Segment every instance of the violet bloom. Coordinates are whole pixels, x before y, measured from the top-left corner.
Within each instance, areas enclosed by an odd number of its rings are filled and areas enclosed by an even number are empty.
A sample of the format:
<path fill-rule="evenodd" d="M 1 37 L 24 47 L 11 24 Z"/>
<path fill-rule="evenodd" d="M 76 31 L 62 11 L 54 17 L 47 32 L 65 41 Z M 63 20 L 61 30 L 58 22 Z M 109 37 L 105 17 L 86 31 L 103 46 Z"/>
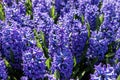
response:
<path fill-rule="evenodd" d="M 56 71 L 58 71 L 60 74 L 60 79 L 62 80 L 66 79 L 70 79 L 71 73 L 72 75 L 73 63 L 72 54 L 68 46 L 69 45 L 68 40 L 68 36 L 66 27 L 62 27 L 61 25 L 61 27 L 55 26 L 56 27 L 52 28 L 52 30 L 50 34 L 50 39 L 49 37 L 50 41 L 49 40 L 50 44 L 49 42 L 50 46 L 49 44 L 49 50 L 51 58 L 53 59 L 52 66 L 51 68 L 53 73 Z"/>
<path fill-rule="evenodd" d="M 87 58 L 89 59 L 93 59 L 97 58 L 99 60 L 97 61 L 102 61 L 104 59 L 105 55 L 105 54 L 108 50 L 108 41 L 105 37 L 104 39 L 104 36 L 102 32 L 98 32 L 97 34 L 97 32 L 93 32 L 90 39 L 89 40 L 89 45 L 87 53 Z"/>
<path fill-rule="evenodd" d="M 1 34 L 2 34 L 1 38 L 2 42 L 1 43 L 2 47 L 1 51 L 2 55 L 3 56 L 10 62 L 11 66 L 15 69 L 21 69 L 22 55 L 22 51 L 25 51 L 27 48 L 29 43 L 30 46 L 32 44 L 30 38 L 30 37 L 29 35 L 29 39 L 27 39 L 28 37 L 28 33 L 30 36 L 29 29 L 27 28 L 28 29 L 23 28 L 25 29 L 18 28 L 14 26 L 9 26 L 7 25 L 3 27 L 1 32 L 0 33 Z"/>
<path fill-rule="evenodd" d="M 0 80 L 7 80 L 8 75 L 7 74 L 6 66 L 4 60 L 0 60 Z"/>
<path fill-rule="evenodd" d="M 29 76 L 27 77 L 33 80 L 40 79 L 44 79 L 44 76 L 46 72 L 45 68 L 46 70 L 45 61 L 46 61 L 43 53 L 39 48 L 33 47 L 35 48 L 29 48 L 28 50 L 24 51 L 22 56 L 23 64 L 22 63 L 23 67 L 23 71 L 25 76 Z"/>
<path fill-rule="evenodd" d="M 117 76 L 117 73 L 116 75 L 114 67 L 110 66 L 110 64 L 105 65 L 101 64 L 100 64 L 96 66 L 95 65 L 95 70 L 94 74 L 91 74 L 91 79 L 89 80 L 116 80 Z"/>

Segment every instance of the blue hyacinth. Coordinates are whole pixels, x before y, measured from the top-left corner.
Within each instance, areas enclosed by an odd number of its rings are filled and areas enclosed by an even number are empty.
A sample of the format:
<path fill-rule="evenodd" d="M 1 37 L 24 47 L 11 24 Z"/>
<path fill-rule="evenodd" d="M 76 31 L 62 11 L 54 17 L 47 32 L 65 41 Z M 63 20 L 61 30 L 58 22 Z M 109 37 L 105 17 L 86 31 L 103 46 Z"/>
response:
<path fill-rule="evenodd" d="M 91 31 L 92 30 L 96 30 L 97 26 L 97 19 L 99 14 L 98 9 L 99 8 L 95 5 L 86 5 L 85 14 L 85 20 L 88 24 L 89 23 Z"/>
<path fill-rule="evenodd" d="M 120 27 L 119 27 L 116 32 L 115 39 L 116 41 L 120 41 Z"/>
<path fill-rule="evenodd" d="M 95 70 L 94 74 L 91 74 L 91 79 L 89 80 L 116 80 L 117 79 L 117 75 L 115 71 L 114 67 L 113 67 L 108 64 L 106 65 L 100 64 L 96 66 L 95 65 Z"/>
<path fill-rule="evenodd" d="M 15 23 L 16 25 L 23 26 L 26 19 L 25 20 L 26 16 L 25 18 L 26 13 L 25 2 L 26 1 L 22 0 L 17 2 L 19 3 L 17 5 L 16 1 L 12 1 L 11 0 L 12 4 L 11 6 L 6 6 L 6 2 L 4 0 L 2 4 L 4 5 L 3 8 L 4 6 L 5 17 L 5 21 L 9 23 Z M 6 0 L 8 1 L 10 0 Z"/>
<path fill-rule="evenodd" d="M 116 60 L 120 61 L 120 50 L 119 48 L 116 52 L 115 57 Z"/>
<path fill-rule="evenodd" d="M 23 76 L 22 75 L 21 80 L 28 80 L 28 77 L 27 76 Z"/>
<path fill-rule="evenodd" d="M 101 11 L 104 15 L 104 20 L 101 26 L 100 27 L 100 31 L 103 32 L 103 33 L 108 40 L 109 38 L 109 41 L 110 43 L 116 39 L 116 34 L 117 32 L 116 31 L 118 30 L 120 23 L 119 25 L 119 21 L 116 10 L 117 5 L 116 5 L 118 2 L 114 0 L 108 1 L 109 0 L 104 0 L 103 3 L 101 10 Z"/>
<path fill-rule="evenodd" d="M 29 31 L 31 29 L 27 28 L 22 29 L 15 27 L 6 25 L 6 26 L 3 27 L 0 33 L 1 35 L 1 40 L 2 40 L 1 44 L 2 48 L 1 50 L 2 56 L 4 56 L 10 63 L 13 68 L 17 69 L 21 69 L 22 56 L 22 52 L 26 50 L 28 48 L 26 47 L 32 46 L 33 42 L 31 36 L 30 38 L 31 34 Z"/>
<path fill-rule="evenodd" d="M 104 39 L 104 36 L 102 32 L 98 32 L 97 34 L 97 32 L 93 32 L 90 39 L 89 40 L 89 45 L 87 53 L 87 57 L 88 59 L 92 59 L 97 58 L 99 62 L 100 61 L 103 60 L 107 51 L 108 51 L 108 41 L 105 37 Z"/>
<path fill-rule="evenodd" d="M 16 80 L 77 80 L 89 80 L 87 79 L 94 80 L 116 80 L 120 73 L 120 0 L 0 0 L 0 58 L 0 80 L 7 80 L 7 79 L 11 80 L 15 79 Z"/>
<path fill-rule="evenodd" d="M 120 74 L 120 62 L 116 64 L 115 67 L 115 71 L 119 77 Z"/>
<path fill-rule="evenodd" d="M 40 79 L 44 79 L 44 76 L 46 72 L 45 60 L 46 61 L 43 53 L 39 48 L 33 47 L 35 48 L 30 48 L 27 50 L 23 52 L 22 56 L 23 64 L 22 62 L 24 75 L 33 80 Z"/>
<path fill-rule="evenodd" d="M 49 42 L 50 42 L 49 46 L 49 50 L 52 60 L 53 58 L 52 66 L 51 68 L 53 73 L 55 73 L 57 70 L 60 74 L 60 78 L 61 80 L 66 79 L 70 79 L 71 73 L 72 75 L 73 63 L 72 54 L 68 46 L 69 45 L 68 42 L 68 37 L 67 30 L 66 28 L 61 26 L 62 27 L 58 26 L 55 26 L 52 30 L 50 34 Z"/>
<path fill-rule="evenodd" d="M 8 74 L 7 76 L 7 71 L 6 66 L 4 60 L 1 60 L 0 58 L 0 80 L 7 80 Z"/>
<path fill-rule="evenodd" d="M 80 22 L 81 21 L 75 20 L 74 20 L 73 24 L 74 22 L 74 24 L 71 29 L 72 30 L 70 34 L 71 34 L 70 41 L 72 42 L 70 43 L 71 47 L 70 46 L 73 56 L 77 57 L 76 58 L 78 64 L 79 63 L 81 59 L 82 53 L 84 50 L 88 37 L 88 33 L 85 25 L 84 27 Z"/>

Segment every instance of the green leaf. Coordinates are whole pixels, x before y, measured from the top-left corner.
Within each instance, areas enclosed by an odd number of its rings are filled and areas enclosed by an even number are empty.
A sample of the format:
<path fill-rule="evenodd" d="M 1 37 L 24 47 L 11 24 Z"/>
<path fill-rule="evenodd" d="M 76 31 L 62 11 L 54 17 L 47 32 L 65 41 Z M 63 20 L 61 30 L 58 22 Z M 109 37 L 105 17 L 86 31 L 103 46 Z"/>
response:
<path fill-rule="evenodd" d="M 37 47 L 41 49 L 43 51 L 42 45 L 39 40 L 39 36 L 36 30 L 34 28 L 34 34 L 36 42 Z"/>
<path fill-rule="evenodd" d="M 82 74 L 83 77 L 84 75 L 86 72 L 87 71 L 83 71 Z"/>
<path fill-rule="evenodd" d="M 75 55 L 74 57 L 74 67 L 75 67 L 77 63 L 76 60 Z"/>
<path fill-rule="evenodd" d="M 100 23 L 101 25 L 104 19 L 104 15 L 100 15 L 99 19 L 100 21 Z"/>
<path fill-rule="evenodd" d="M 43 40 L 41 41 L 45 41 L 44 34 L 41 30 L 40 33 L 40 38 Z"/>
<path fill-rule="evenodd" d="M 52 6 L 51 10 L 50 14 L 51 12 L 51 16 L 54 20 L 55 18 L 55 8 L 56 7 Z"/>
<path fill-rule="evenodd" d="M 7 80 L 11 80 L 9 75 Z"/>
<path fill-rule="evenodd" d="M 41 43 L 44 51 L 44 53 L 47 59 L 49 57 L 48 54 L 48 49 L 46 45 L 45 36 L 43 32 L 41 30 L 40 33 L 39 38 L 41 39 Z"/>
<path fill-rule="evenodd" d="M 84 75 L 85 75 L 86 71 L 83 71 L 81 75 L 80 73 L 79 80 L 81 80 Z"/>
<path fill-rule="evenodd" d="M 16 77 L 13 77 L 14 80 L 17 80 Z"/>
<path fill-rule="evenodd" d="M 48 48 L 47 48 L 44 34 L 41 30 L 39 33 L 38 35 L 38 33 L 34 28 L 34 34 L 37 46 L 39 48 L 43 51 L 46 58 L 49 58 L 48 53 Z"/>
<path fill-rule="evenodd" d="M 99 28 L 101 24 L 100 23 L 99 17 L 98 15 L 96 21 L 97 31 L 99 31 Z"/>
<path fill-rule="evenodd" d="M 5 59 L 4 60 L 7 67 L 10 65 L 8 61 Z"/>
<path fill-rule="evenodd" d="M 13 64 L 14 62 L 14 54 L 11 48 L 10 51 L 10 57 Z"/>
<path fill-rule="evenodd" d="M 84 16 L 82 14 L 81 19 L 82 24 L 84 24 Z"/>
<path fill-rule="evenodd" d="M 54 77 L 57 79 L 55 80 L 59 80 L 60 79 L 60 75 L 59 71 L 56 70 L 54 73 Z"/>
<path fill-rule="evenodd" d="M 1 20 L 5 20 L 5 15 L 2 4 L 0 4 L 0 18 Z"/>
<path fill-rule="evenodd" d="M 39 48 L 43 51 L 42 45 L 40 44 L 39 40 L 36 40 L 37 47 Z"/>
<path fill-rule="evenodd" d="M 48 58 L 46 61 L 46 65 L 48 68 L 49 70 L 51 66 L 51 58 Z"/>
<path fill-rule="evenodd" d="M 6 67 L 8 68 L 12 68 L 9 62 L 5 59 L 4 59 Z"/>
<path fill-rule="evenodd" d="M 86 24 L 88 32 L 88 36 L 90 39 L 91 34 L 90 31 L 90 27 L 89 23 Z"/>
<path fill-rule="evenodd" d="M 109 53 L 104 56 L 108 58 L 115 56 L 114 55 L 116 54 L 112 53 Z"/>
<path fill-rule="evenodd" d="M 31 0 L 26 0 L 25 4 L 26 10 L 26 15 L 30 15 L 32 20 L 33 16 L 32 9 L 32 4 Z"/>
<path fill-rule="evenodd" d="M 117 78 L 117 80 L 120 80 L 120 74 Z"/>
<path fill-rule="evenodd" d="M 78 63 L 74 68 L 73 70 L 72 77 L 75 78 L 76 78 L 76 77 L 80 71 L 80 70 Z"/>

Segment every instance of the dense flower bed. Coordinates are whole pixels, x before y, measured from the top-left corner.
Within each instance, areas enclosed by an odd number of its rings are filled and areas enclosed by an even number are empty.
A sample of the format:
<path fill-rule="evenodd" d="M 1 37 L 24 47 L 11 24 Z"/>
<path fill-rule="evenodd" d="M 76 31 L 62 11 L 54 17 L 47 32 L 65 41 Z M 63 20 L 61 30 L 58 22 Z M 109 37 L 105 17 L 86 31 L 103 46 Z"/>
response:
<path fill-rule="evenodd" d="M 1 0 L 0 3 L 0 80 L 120 80 L 120 0 Z"/>

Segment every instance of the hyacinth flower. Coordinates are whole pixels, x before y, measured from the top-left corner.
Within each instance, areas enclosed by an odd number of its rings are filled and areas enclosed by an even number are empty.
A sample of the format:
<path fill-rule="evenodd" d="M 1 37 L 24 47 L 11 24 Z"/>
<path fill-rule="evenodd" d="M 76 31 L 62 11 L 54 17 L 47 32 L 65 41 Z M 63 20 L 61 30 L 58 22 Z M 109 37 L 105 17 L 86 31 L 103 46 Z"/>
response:
<path fill-rule="evenodd" d="M 101 11 L 104 15 L 104 20 L 101 26 L 100 27 L 100 31 L 103 32 L 106 38 L 109 39 L 109 42 L 115 41 L 114 40 L 116 36 L 116 32 L 118 29 L 120 24 L 119 23 L 119 18 L 117 17 L 116 6 L 116 5 L 118 2 L 114 0 L 108 1 L 109 0 L 104 0 L 103 3 L 101 10 Z"/>
<path fill-rule="evenodd" d="M 116 17 L 119 21 L 120 19 L 120 4 L 119 6 L 120 2 L 119 0 L 116 0 L 115 7 Z"/>
<path fill-rule="evenodd" d="M 64 14 L 65 16 L 67 12 L 69 14 L 71 10 L 71 9 L 75 9 L 76 0 L 55 0 L 55 9 L 58 17 L 62 16 L 63 18 Z"/>
<path fill-rule="evenodd" d="M 86 5 L 85 14 L 85 20 L 88 24 L 89 22 L 90 28 L 90 29 L 94 31 L 95 29 L 96 31 L 97 25 L 97 18 L 99 14 L 98 10 L 99 10 L 97 6 L 95 5 Z"/>
<path fill-rule="evenodd" d="M 32 0 L 32 3 L 33 9 L 39 9 L 41 11 L 38 11 L 44 13 L 45 12 L 49 12 L 50 9 L 52 4 L 52 0 Z"/>
<path fill-rule="evenodd" d="M 115 71 L 119 77 L 120 73 L 120 62 L 118 62 L 115 66 Z"/>
<path fill-rule="evenodd" d="M 100 3 L 101 2 L 104 0 L 91 0 L 91 4 L 93 5 L 97 5 L 97 7 Z"/>
<path fill-rule="evenodd" d="M 1 2 L 5 2 L 7 5 L 8 6 L 12 6 L 13 2 L 12 0 L 4 0 Z"/>
<path fill-rule="evenodd" d="M 52 28 L 50 35 L 49 42 L 49 51 L 50 55 L 53 60 L 52 64 L 51 69 L 54 74 L 58 72 L 60 75 L 59 79 L 63 80 L 66 79 L 70 79 L 70 77 L 72 73 L 73 63 L 72 54 L 68 46 L 68 38 L 67 29 L 65 27 L 61 27 L 57 25 L 58 26 L 54 26 L 56 27 Z"/>
<path fill-rule="evenodd" d="M 22 75 L 21 80 L 28 80 L 28 77 L 24 76 L 23 77 Z"/>
<path fill-rule="evenodd" d="M 115 40 L 119 42 L 120 40 L 120 27 L 119 27 L 116 32 Z"/>
<path fill-rule="evenodd" d="M 90 1 L 88 0 L 80 0 L 76 1 L 79 2 L 75 5 L 78 7 L 79 12 L 79 16 L 81 16 L 85 14 L 86 5 L 90 5 Z"/>
<path fill-rule="evenodd" d="M 6 2 L 3 1 L 2 6 L 3 4 L 5 15 L 5 22 L 9 25 L 13 23 L 20 27 L 28 27 L 32 29 L 34 28 L 34 21 L 32 21 L 30 15 L 26 15 L 26 10 L 27 10 L 25 5 L 26 1 L 25 0 L 21 0 L 20 2 L 19 0 L 17 4 L 16 1 L 11 1 L 13 2 L 12 6 L 8 7 L 7 5 L 6 7 Z"/>
<path fill-rule="evenodd" d="M 19 25 L 22 25 L 23 27 L 23 23 L 25 19 L 26 21 L 25 16 L 26 14 L 25 1 L 22 0 L 18 2 L 18 3 L 17 5 L 16 1 L 13 1 L 11 0 L 12 4 L 11 6 L 7 6 L 5 1 L 2 2 L 2 4 L 4 8 L 5 16 L 5 20 L 8 22 L 12 22 L 10 23 L 15 22 Z M 6 0 L 8 1 L 10 0 Z"/>
<path fill-rule="evenodd" d="M 33 0 L 32 3 L 32 8 L 33 14 L 32 12 L 33 16 L 33 20 L 38 26 L 40 20 L 41 21 L 43 20 L 45 23 L 50 20 L 50 10 L 52 7 L 52 1 L 50 0 Z M 42 22 L 42 23 L 43 23 L 44 22 Z"/>
<path fill-rule="evenodd" d="M 25 51 L 26 50 L 28 46 L 32 46 L 33 42 L 30 38 L 31 35 L 29 34 L 31 34 L 29 30 L 30 30 L 29 28 L 23 29 L 18 28 L 14 26 L 15 27 L 11 26 L 7 26 L 6 24 L 6 27 L 4 26 L 1 31 L 0 34 L 2 35 L 1 38 L 2 42 L 1 43 L 2 47 L 1 52 L 2 54 L 1 55 L 5 57 L 10 63 L 13 68 L 17 69 L 21 69 L 22 55 L 22 51 Z"/>
<path fill-rule="evenodd" d="M 54 22 L 52 18 L 51 19 L 51 15 L 50 11 L 51 13 L 52 4 L 52 0 L 32 0 L 32 4 L 33 16 L 33 21 L 32 19 L 33 25 L 32 23 L 33 27 L 34 28 L 38 31 L 36 32 L 42 31 L 44 33 L 45 37 L 45 41 L 47 45 L 48 48 L 48 43 L 49 43 L 48 39 L 49 37 L 49 33 L 51 29 L 52 25 L 53 27 Z"/>
<path fill-rule="evenodd" d="M 49 15 L 46 14 L 44 17 L 43 15 L 39 15 L 40 17 L 39 17 L 39 20 L 36 20 L 35 16 L 33 20 L 35 21 L 35 24 L 34 24 L 35 27 L 34 28 L 37 30 L 37 32 L 39 32 L 42 31 L 44 33 L 45 36 L 45 42 L 46 42 L 47 46 L 48 47 L 49 40 L 48 39 L 49 39 L 49 33 L 50 33 L 50 31 L 53 25 L 54 25 L 54 23 L 53 20 L 49 17 Z M 35 20 L 34 19 L 35 19 Z"/>
<path fill-rule="evenodd" d="M 88 34 L 86 26 L 81 24 L 81 23 L 78 19 L 74 19 L 74 15 L 78 13 L 77 12 L 76 9 L 72 8 L 69 8 L 69 12 L 68 13 L 64 13 L 64 16 L 60 16 L 58 22 L 58 24 L 63 26 L 66 27 L 67 27 L 67 35 L 69 35 L 68 38 L 69 42 L 68 42 L 70 50 L 71 50 L 73 57 L 74 55 L 77 61 L 77 63 L 79 63 L 81 59 L 81 54 L 83 50 L 85 45 L 88 38 Z"/>
<path fill-rule="evenodd" d="M 1 60 L 1 57 L 0 59 L 0 80 L 7 80 L 8 74 L 7 76 L 7 71 L 6 66 L 4 60 Z"/>
<path fill-rule="evenodd" d="M 82 22 L 83 22 L 83 18 L 85 21 L 84 22 L 87 23 L 89 23 L 90 27 L 90 31 L 91 29 L 92 31 L 96 30 L 97 26 L 97 19 L 100 13 L 99 12 L 99 7 L 98 6 L 101 1 L 99 0 L 78 0 L 77 2 L 76 0 L 76 5 L 74 6 L 76 6 L 78 11 L 78 15 L 80 18 Z"/>
<path fill-rule="evenodd" d="M 51 74 L 45 74 L 45 76 L 46 76 L 48 80 L 56 80 L 55 75 Z"/>
<path fill-rule="evenodd" d="M 87 26 L 81 26 L 83 25 L 79 22 L 81 21 L 75 20 L 74 20 L 73 24 L 74 23 L 72 27 L 71 35 L 70 39 L 71 41 L 70 45 L 71 43 L 71 50 L 74 57 L 75 55 L 77 62 L 78 63 L 79 63 L 81 59 L 82 53 L 83 50 L 84 52 L 84 48 L 86 44 L 88 37 L 88 33 L 86 27 Z"/>
<path fill-rule="evenodd" d="M 23 52 L 22 56 L 23 64 L 22 62 L 23 67 L 23 71 L 25 76 L 26 76 L 30 79 L 35 80 L 40 79 L 44 79 L 44 76 L 46 72 L 46 68 L 45 63 L 46 60 L 43 53 L 39 48 L 35 47 L 31 48 L 29 48 L 29 49 Z"/>
<path fill-rule="evenodd" d="M 69 0 L 55 0 L 55 4 L 56 10 L 58 13 L 59 15 L 62 8 L 63 9 L 66 5 Z"/>
<path fill-rule="evenodd" d="M 94 74 L 91 74 L 91 79 L 89 80 L 116 80 L 117 79 L 117 75 L 115 71 L 115 68 L 111 66 L 109 65 L 111 64 L 104 65 L 100 63 L 99 65 L 95 66 L 95 70 Z"/>
<path fill-rule="evenodd" d="M 119 63 L 120 59 L 120 48 L 116 51 L 115 57 L 116 61 L 117 59 Z"/>
<path fill-rule="evenodd" d="M 12 6 L 8 7 L 10 6 L 6 6 L 6 2 L 2 1 L 4 2 L 2 3 L 4 6 L 5 17 L 5 21 L 9 24 L 15 23 L 17 26 L 22 27 L 28 27 L 32 29 L 37 26 L 33 25 L 35 24 L 34 20 L 31 20 L 31 15 L 27 14 L 27 12 L 26 1 L 28 0 L 24 1 L 26 0 L 21 0 L 20 2 L 19 0 L 17 4 L 16 1 L 11 1 L 13 2 Z"/>
<path fill-rule="evenodd" d="M 96 33 L 98 32 L 92 32 L 91 37 L 89 40 L 89 46 L 87 52 L 87 58 L 89 59 L 93 59 L 97 58 L 99 60 L 97 61 L 102 61 L 104 59 L 105 55 L 105 54 L 108 50 L 108 40 L 105 38 L 104 37 L 103 33 L 101 32 Z"/>

